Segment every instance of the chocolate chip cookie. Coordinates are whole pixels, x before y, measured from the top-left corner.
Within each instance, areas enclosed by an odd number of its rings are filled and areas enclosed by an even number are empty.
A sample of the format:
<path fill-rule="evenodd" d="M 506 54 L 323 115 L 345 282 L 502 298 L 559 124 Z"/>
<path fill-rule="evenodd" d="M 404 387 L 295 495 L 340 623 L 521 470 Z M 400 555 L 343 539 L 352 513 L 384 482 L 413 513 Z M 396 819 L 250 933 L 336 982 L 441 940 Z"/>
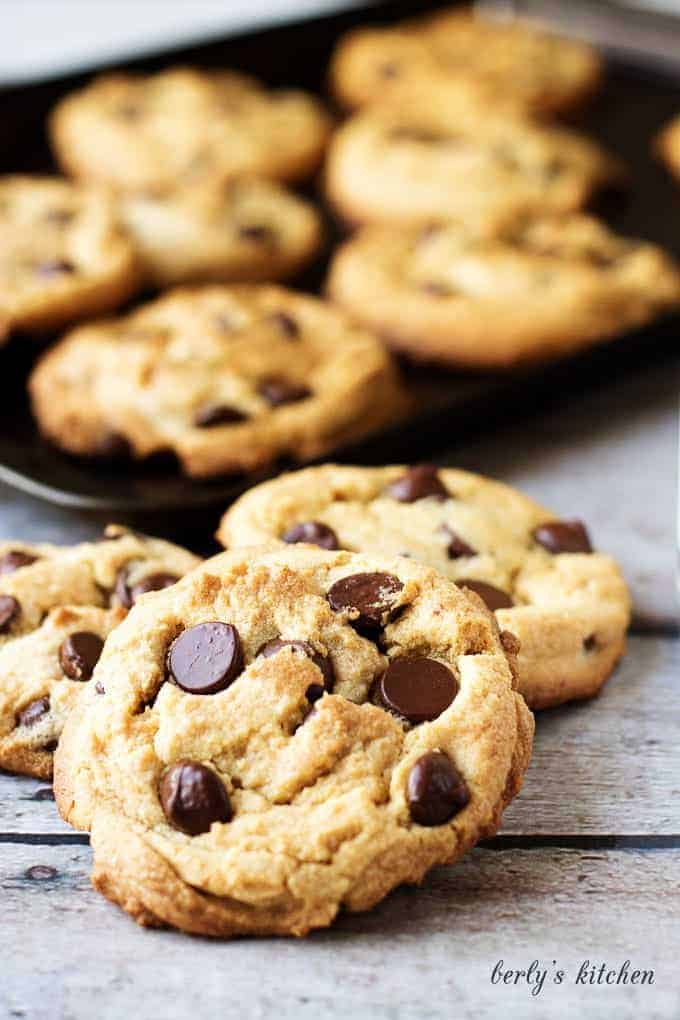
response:
<path fill-rule="evenodd" d="M 44 434 L 69 453 L 93 456 L 122 447 L 139 459 L 162 450 L 173 450 L 187 474 L 200 477 L 258 468 L 287 453 L 300 460 L 317 456 L 392 419 L 404 402 L 389 354 L 372 335 L 354 326 L 343 313 L 321 300 L 271 285 L 254 286 L 212 286 L 174 291 L 119 320 L 85 326 L 68 335 L 42 358 L 29 381 L 34 412 Z"/>
<path fill-rule="evenodd" d="M 132 244 L 119 225 L 113 200 L 100 189 L 76 185 L 57 178 L 25 176 L 0 177 L 0 330 L 6 334 L 14 330 L 30 333 L 48 331 L 89 316 L 116 309 L 136 288 L 140 277 Z"/>
<path fill-rule="evenodd" d="M 44 778 L 51 777 L 53 752 L 67 716 L 83 692 L 100 655 L 105 638 L 143 594 L 170 586 L 201 561 L 176 545 L 110 525 L 101 540 L 69 547 L 11 542 L 0 543 L 0 767 Z"/>
<path fill-rule="evenodd" d="M 503 367 L 567 354 L 648 322 L 658 314 L 680 303 L 680 273 L 670 257 L 653 244 L 618 237 L 596 220 L 577 213 L 569 216 L 533 218 L 486 238 L 455 223 L 408 228 L 366 227 L 337 251 L 331 266 L 328 288 L 331 297 L 356 320 L 381 335 L 389 345 L 413 359 L 474 368 Z"/>
<path fill-rule="evenodd" d="M 320 161 L 330 128 L 329 118 L 317 100 L 301 91 L 268 91 L 253 78 L 228 71 L 202 71 L 185 68 L 171 68 L 156 74 L 117 74 L 103 76 L 60 101 L 50 119 L 50 133 L 55 154 L 63 169 L 76 178 L 105 183 L 123 191 L 219 182 L 240 173 L 287 181 L 299 181 L 312 175 Z"/>
<path fill-rule="evenodd" d="M 537 125 L 519 117 L 499 114 L 489 105 L 449 101 L 436 93 L 426 105 L 405 101 L 396 108 L 375 107 L 349 118 L 334 136 L 329 149 L 325 176 L 327 197 L 346 223 L 420 224 L 451 218 L 484 232 L 515 223 L 519 217 L 532 214 L 561 213 L 577 210 L 602 186 L 623 181 L 622 164 L 589 139 L 567 129 Z"/>
<path fill-rule="evenodd" d="M 320 218 L 314 207 L 273 182 L 251 178 L 244 178 L 220 184 L 140 191 L 118 196 L 118 210 L 135 244 L 147 282 L 158 287 L 188 282 L 225 282 L 279 280 L 288 278 L 299 272 L 318 250 L 321 240 Z"/>
<path fill-rule="evenodd" d="M 345 467 L 329 464 L 285 475 L 250 490 L 225 514 L 217 537 L 229 548 L 269 542 L 318 544 L 326 549 L 346 549 L 368 555 L 407 555 L 429 565 L 457 584 L 476 591 L 496 615 L 499 625 L 519 638 L 519 687 L 531 708 L 539 709 L 596 694 L 624 651 L 630 608 L 629 592 L 614 560 L 593 550 L 586 526 L 577 520 L 563 520 L 510 487 L 464 471 L 423 465 L 408 469 L 401 466 L 378 468 Z"/>
<path fill-rule="evenodd" d="M 346 107 L 354 108 L 385 100 L 395 102 L 418 91 L 423 95 L 455 95 L 462 89 L 483 87 L 492 103 L 510 98 L 523 109 L 534 114 L 555 114 L 578 106 L 597 89 L 601 79 L 601 61 L 593 49 L 581 42 L 551 36 L 523 24 L 486 20 L 458 8 L 391 27 L 361 28 L 348 34 L 340 41 L 331 63 L 331 84 L 336 98 Z"/>
<path fill-rule="evenodd" d="M 173 588 L 137 605 L 109 638 L 88 689 L 67 723 L 55 760 L 55 793 L 60 813 L 75 826 L 91 830 L 95 886 L 140 922 L 210 935 L 301 934 L 330 923 L 340 909 L 367 910 L 401 882 L 419 882 L 432 865 L 456 860 L 482 836 L 496 831 L 503 807 L 519 789 L 530 751 L 534 720 L 513 688 L 513 676 L 496 623 L 483 604 L 421 564 L 403 558 L 375 557 L 300 547 L 225 553 L 207 562 Z"/>
<path fill-rule="evenodd" d="M 671 120 L 656 137 L 655 142 L 656 151 L 666 164 L 668 168 L 675 177 L 680 178 L 680 115 Z"/>

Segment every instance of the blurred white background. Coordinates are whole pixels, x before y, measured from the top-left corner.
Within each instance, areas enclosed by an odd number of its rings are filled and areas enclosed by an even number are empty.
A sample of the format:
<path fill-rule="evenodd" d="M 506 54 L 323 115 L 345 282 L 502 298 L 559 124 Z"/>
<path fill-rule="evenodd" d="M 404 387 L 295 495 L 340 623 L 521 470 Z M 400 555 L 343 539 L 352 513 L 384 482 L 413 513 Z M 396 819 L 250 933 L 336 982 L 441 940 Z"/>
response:
<path fill-rule="evenodd" d="M 225 33 L 366 4 L 369 0 L 0 0 L 0 84 L 25 82 L 167 47 L 202 41 Z M 628 6 L 653 7 L 680 14 L 680 0 L 628 0 Z M 416 14 L 420 5 L 414 0 L 413 9 Z M 569 0 L 564 0 L 565 13 L 569 7 Z"/>

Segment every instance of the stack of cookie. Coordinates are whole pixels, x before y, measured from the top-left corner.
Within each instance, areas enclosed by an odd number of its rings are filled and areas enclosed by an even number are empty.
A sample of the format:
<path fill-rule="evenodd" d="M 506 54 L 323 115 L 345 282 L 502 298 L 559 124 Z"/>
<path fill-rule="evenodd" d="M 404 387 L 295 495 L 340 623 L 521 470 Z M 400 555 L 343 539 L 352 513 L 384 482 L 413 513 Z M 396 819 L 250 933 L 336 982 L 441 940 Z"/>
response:
<path fill-rule="evenodd" d="M 58 807 L 65 820 L 92 833 L 95 886 L 140 922 L 211 935 L 297 934 L 331 923 L 340 909 L 367 910 L 401 882 L 419 882 L 433 865 L 452 862 L 498 828 L 504 808 L 519 791 L 531 754 L 535 710 L 596 694 L 624 651 L 631 601 L 616 563 L 594 550 L 584 523 L 559 517 L 506 486 L 465 472 L 426 465 L 365 468 L 324 464 L 276 478 L 248 491 L 223 517 L 217 535 L 227 551 L 203 563 L 178 546 L 112 526 L 102 540 L 68 548 L 12 542 L 0 547 L 0 767 L 54 780 Z M 406 403 L 388 347 L 420 360 L 487 369 L 549 357 L 609 338 L 680 302 L 680 276 L 668 256 L 651 244 L 622 239 L 580 209 L 596 189 L 622 177 L 622 167 L 594 143 L 545 119 L 578 104 L 598 86 L 600 62 L 587 47 L 455 13 L 385 30 L 362 30 L 341 42 L 330 69 L 335 98 L 353 112 L 330 140 L 324 188 L 341 220 L 360 229 L 334 255 L 328 280 L 330 302 L 278 285 L 317 253 L 319 213 L 283 188 L 315 173 L 330 136 L 330 119 L 316 100 L 299 93 L 272 93 L 239 74 L 176 69 L 149 76 L 110 75 L 62 101 L 50 123 L 55 154 L 70 180 L 11 177 L 0 183 L 0 313 L 7 331 L 43 332 L 79 322 L 41 357 L 29 381 L 33 410 L 44 434 L 69 454 L 142 458 L 171 449 L 188 475 L 202 478 L 271 465 L 281 454 L 314 459 L 394 418 Z M 188 283 L 114 319 L 91 321 L 94 314 L 111 312 L 140 289 Z"/>
<path fill-rule="evenodd" d="M 522 26 L 482 22 L 460 8 L 386 29 L 359 29 L 340 42 L 331 65 L 331 83 L 337 100 L 353 113 L 332 138 L 325 170 L 328 200 L 346 224 L 359 229 L 334 257 L 327 287 L 334 300 L 393 347 L 414 360 L 481 369 L 546 360 L 610 338 L 645 323 L 680 301 L 678 267 L 653 244 L 616 237 L 605 225 L 580 211 L 597 190 L 625 183 L 625 167 L 593 141 L 547 119 L 575 109 L 596 91 L 602 75 L 599 57 L 585 44 L 556 39 Z M 665 134 L 665 150 L 671 153 L 673 134 Z"/>

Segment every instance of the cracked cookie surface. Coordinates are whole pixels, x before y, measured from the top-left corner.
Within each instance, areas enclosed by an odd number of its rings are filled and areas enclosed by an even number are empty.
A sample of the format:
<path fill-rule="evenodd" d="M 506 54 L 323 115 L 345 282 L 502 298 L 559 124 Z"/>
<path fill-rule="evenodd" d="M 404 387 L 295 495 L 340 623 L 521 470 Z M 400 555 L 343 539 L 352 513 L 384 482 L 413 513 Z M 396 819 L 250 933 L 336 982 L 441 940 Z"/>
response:
<path fill-rule="evenodd" d="M 451 580 L 474 588 L 496 614 L 499 625 L 519 638 L 519 688 L 531 708 L 543 708 L 596 694 L 624 651 L 630 612 L 630 596 L 617 564 L 611 558 L 593 551 L 585 527 L 578 521 L 564 521 L 511 487 L 469 472 L 428 466 L 367 468 L 328 464 L 288 474 L 249 490 L 223 517 L 217 537 L 229 548 L 271 542 L 300 542 L 300 528 L 306 524 L 303 539 L 334 549 L 346 549 L 368 555 L 408 555 L 429 565 Z"/>
<path fill-rule="evenodd" d="M 418 89 L 425 96 L 472 86 L 483 86 L 491 100 L 503 100 L 510 96 L 517 105 L 531 113 L 554 114 L 575 107 L 596 90 L 601 78 L 601 60 L 592 48 L 580 42 L 555 37 L 526 26 L 478 18 L 468 11 L 453 10 L 387 27 L 361 28 L 347 34 L 340 42 L 332 59 L 330 75 L 333 93 L 344 106 L 354 108 L 378 101 L 396 101 Z"/>
<path fill-rule="evenodd" d="M 243 285 L 175 290 L 121 319 L 85 326 L 68 335 L 44 355 L 32 375 L 29 386 L 35 414 L 43 432 L 66 451 L 94 457 L 118 438 L 138 459 L 162 450 L 174 450 L 188 475 L 207 476 L 261 467 L 285 453 L 302 460 L 317 456 L 394 418 L 404 400 L 390 355 L 373 335 L 353 325 L 342 312 L 322 300 L 274 286 Z"/>
<path fill-rule="evenodd" d="M 204 72 L 187 68 L 171 68 L 153 75 L 116 74 L 103 76 L 61 100 L 51 115 L 50 127 L 52 144 L 61 167 L 76 178 L 104 183 L 121 190 L 221 182 L 240 173 L 293 182 L 309 177 L 318 167 L 330 128 L 329 118 L 316 98 L 295 90 L 269 91 L 251 77 L 228 71 Z"/>
<path fill-rule="evenodd" d="M 334 135 L 329 149 L 325 173 L 326 195 L 342 219 L 352 225 L 367 223 L 412 224 L 453 219 L 485 232 L 514 224 L 521 215 L 570 212 L 581 208 L 598 189 L 623 180 L 623 166 L 588 138 L 567 129 L 537 125 L 517 116 L 501 115 L 487 104 L 447 100 L 436 93 L 426 105 L 405 101 L 396 108 L 375 107 L 350 117 Z"/>
<path fill-rule="evenodd" d="M 218 184 L 131 192 L 118 197 L 117 208 L 133 240 L 146 280 L 155 286 L 162 287 L 180 283 L 218 281 L 225 282 L 278 280 L 290 277 L 299 271 L 317 251 L 321 242 L 321 222 L 314 207 L 272 181 L 244 178 Z"/>
<path fill-rule="evenodd" d="M 408 228 L 370 227 L 359 232 L 336 252 L 329 272 L 328 293 L 358 321 L 379 334 L 392 347 L 414 359 L 470 367 L 505 366 L 567 354 L 643 324 L 680 302 L 680 275 L 670 256 L 653 244 L 619 237 L 590 216 L 534 217 L 487 238 L 453 223 Z"/>
<path fill-rule="evenodd" d="M 191 553 L 168 542 L 110 525 L 101 540 L 68 547 L 7 541 L 0 543 L 0 768 L 48 779 L 52 773 L 53 752 L 69 712 L 81 697 L 99 657 L 104 640 L 140 596 L 173 583 L 201 561 Z"/>
<path fill-rule="evenodd" d="M 225 553 L 210 560 L 174 587 L 138 604 L 109 639 L 93 676 L 103 695 L 92 685 L 67 724 L 55 764 L 55 791 L 60 813 L 73 825 L 91 830 L 95 886 L 144 925 L 166 924 L 204 935 L 299 934 L 330 923 L 340 908 L 364 911 L 402 882 L 418 882 L 433 864 L 454 861 L 479 838 L 496 830 L 504 806 L 518 790 L 530 753 L 534 721 L 513 686 L 513 675 L 496 623 L 479 600 L 460 591 L 426 566 L 404 559 L 326 552 L 310 547 Z"/>
<path fill-rule="evenodd" d="M 139 282 L 140 276 L 132 243 L 120 227 L 113 201 L 103 190 L 74 184 L 57 178 L 16 175 L 0 178 L 0 328 L 6 332 L 16 330 L 30 333 L 48 331 L 89 316 L 113 310 L 132 294 Z"/>

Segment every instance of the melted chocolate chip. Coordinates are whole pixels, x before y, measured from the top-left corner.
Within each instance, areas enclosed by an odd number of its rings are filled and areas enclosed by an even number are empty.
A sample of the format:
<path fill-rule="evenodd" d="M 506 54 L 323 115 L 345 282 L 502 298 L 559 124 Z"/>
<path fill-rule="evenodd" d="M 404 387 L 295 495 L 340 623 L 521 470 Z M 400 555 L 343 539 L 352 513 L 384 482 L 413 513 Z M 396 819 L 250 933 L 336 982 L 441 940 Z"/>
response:
<path fill-rule="evenodd" d="M 384 626 L 399 612 L 395 602 L 404 584 L 395 576 L 379 572 L 366 572 L 347 576 L 334 583 L 328 592 L 327 598 L 333 611 L 351 611 L 350 623 L 359 629 L 374 630 Z"/>
<path fill-rule="evenodd" d="M 465 782 L 447 755 L 440 751 L 430 751 L 420 757 L 413 766 L 409 774 L 407 784 L 407 797 L 411 817 L 417 824 L 430 827 L 444 824 L 466 806 L 470 798 L 469 791 Z"/>
<path fill-rule="evenodd" d="M 76 632 L 65 639 L 59 650 L 59 659 L 61 667 L 65 675 L 73 680 L 84 682 L 89 681 L 103 649 L 104 643 L 100 636 L 91 632 Z"/>
<path fill-rule="evenodd" d="M 271 406 L 275 407 L 300 401 L 311 396 L 312 392 L 307 386 L 279 377 L 270 376 L 262 380 L 258 387 L 258 392 Z"/>
<path fill-rule="evenodd" d="M 21 610 L 20 603 L 14 597 L 7 595 L 0 595 L 0 634 L 6 633 L 12 623 L 18 616 Z"/>
<path fill-rule="evenodd" d="M 313 704 L 322 697 L 325 692 L 325 687 L 318 684 L 310 684 L 306 691 L 305 696 L 309 704 Z"/>
<path fill-rule="evenodd" d="M 297 322 L 289 313 L 280 311 L 272 313 L 269 317 L 269 321 L 282 333 L 289 339 L 294 339 L 300 336 L 300 328 Z"/>
<path fill-rule="evenodd" d="M 274 655 L 285 647 L 289 647 L 305 655 L 317 666 L 323 677 L 324 683 L 321 693 L 325 691 L 332 692 L 335 676 L 332 662 L 329 656 L 324 656 L 315 650 L 310 643 L 298 640 L 286 640 L 278 638 L 265 643 L 259 650 L 257 654 L 269 657 Z M 311 685 L 307 692 L 308 701 L 315 700 L 322 695 L 320 694 L 310 699 L 309 692 L 312 688 L 320 685 Z"/>
<path fill-rule="evenodd" d="M 378 697 L 383 706 L 415 724 L 434 720 L 452 703 L 458 691 L 458 683 L 450 669 L 436 660 L 422 656 L 403 657 L 393 660 L 378 682 Z"/>
<path fill-rule="evenodd" d="M 39 263 L 34 266 L 34 272 L 39 276 L 45 279 L 49 279 L 63 275 L 76 272 L 76 266 L 68 260 L 54 258 L 56 259 L 49 259 Z"/>
<path fill-rule="evenodd" d="M 477 551 L 469 545 L 447 524 L 441 524 L 440 532 L 444 537 L 448 539 L 447 550 L 448 559 L 455 559 L 467 557 L 471 557 L 477 555 Z"/>
<path fill-rule="evenodd" d="M 10 550 L 0 558 L 0 575 L 11 573 L 22 567 L 30 565 L 38 560 L 39 557 L 29 554 L 19 550 Z"/>
<path fill-rule="evenodd" d="M 553 554 L 566 553 L 589 553 L 593 551 L 587 531 L 583 523 L 577 520 L 549 521 L 539 525 L 533 530 L 532 535 L 537 543 Z"/>
<path fill-rule="evenodd" d="M 68 225 L 75 217 L 75 213 L 71 210 L 55 208 L 47 211 L 44 218 L 46 222 L 56 226 L 62 227 Z"/>
<path fill-rule="evenodd" d="M 22 710 L 17 714 L 17 724 L 20 726 L 30 727 L 34 725 L 48 713 L 50 709 L 50 700 L 48 696 L 44 696 L 31 702 Z"/>
<path fill-rule="evenodd" d="M 232 819 L 232 810 L 228 794 L 221 780 L 215 772 L 197 761 L 183 760 L 171 766 L 164 772 L 159 785 L 159 797 L 165 816 L 172 826 L 192 836 L 208 832 L 214 822 L 226 823 Z"/>
<path fill-rule="evenodd" d="M 227 405 L 213 404 L 206 404 L 199 408 L 195 415 L 193 423 L 195 427 L 202 428 L 206 428 L 226 424 L 232 424 L 245 421 L 247 417 L 244 413 L 237 409 Z"/>
<path fill-rule="evenodd" d="M 586 653 L 590 653 L 594 652 L 597 648 L 597 638 L 595 634 L 591 634 L 586 637 L 583 641 L 583 648 Z"/>
<path fill-rule="evenodd" d="M 113 593 L 122 607 L 131 609 L 133 602 L 130 588 L 128 584 L 129 567 L 124 566 L 118 570 L 114 586 Z"/>
<path fill-rule="evenodd" d="M 504 591 L 487 582 L 475 579 L 467 578 L 459 578 L 455 583 L 460 587 L 464 587 L 473 591 L 482 598 L 488 609 L 493 612 L 499 609 L 510 608 L 514 605 L 513 601 L 509 595 Z"/>
<path fill-rule="evenodd" d="M 238 227 L 238 234 L 241 239 L 260 244 L 272 244 L 275 240 L 275 233 L 271 228 L 265 225 L 255 224 L 244 224 Z"/>
<path fill-rule="evenodd" d="M 130 594 L 133 605 L 139 597 L 148 592 L 161 590 L 171 586 L 179 580 L 178 576 L 169 572 L 156 572 L 145 576 L 138 581 L 130 590 Z"/>
<path fill-rule="evenodd" d="M 95 456 L 103 460 L 112 461 L 117 461 L 132 459 L 132 448 L 126 437 L 119 433 L 112 431 L 104 436 L 98 443 Z"/>
<path fill-rule="evenodd" d="M 420 289 L 424 292 L 436 297 L 452 297 L 456 292 L 454 288 L 447 284 L 436 281 L 427 281 L 421 285 Z"/>
<path fill-rule="evenodd" d="M 438 477 L 438 470 L 436 466 L 428 464 L 422 464 L 409 469 L 405 474 L 390 484 L 385 490 L 385 494 L 401 502 L 412 502 L 429 497 L 444 500 L 451 497 Z"/>
<path fill-rule="evenodd" d="M 229 686 L 243 669 L 243 654 L 239 635 L 235 626 L 217 621 L 213 621 L 197 625 L 182 632 L 171 644 L 167 656 L 167 668 L 174 682 L 184 691 L 198 695 L 214 694 Z"/>
<path fill-rule="evenodd" d="M 331 528 L 320 522 L 310 521 L 296 524 L 289 528 L 282 536 L 282 540 L 288 544 L 303 543 L 312 544 L 328 550 L 336 550 L 340 548 L 336 534 Z"/>

